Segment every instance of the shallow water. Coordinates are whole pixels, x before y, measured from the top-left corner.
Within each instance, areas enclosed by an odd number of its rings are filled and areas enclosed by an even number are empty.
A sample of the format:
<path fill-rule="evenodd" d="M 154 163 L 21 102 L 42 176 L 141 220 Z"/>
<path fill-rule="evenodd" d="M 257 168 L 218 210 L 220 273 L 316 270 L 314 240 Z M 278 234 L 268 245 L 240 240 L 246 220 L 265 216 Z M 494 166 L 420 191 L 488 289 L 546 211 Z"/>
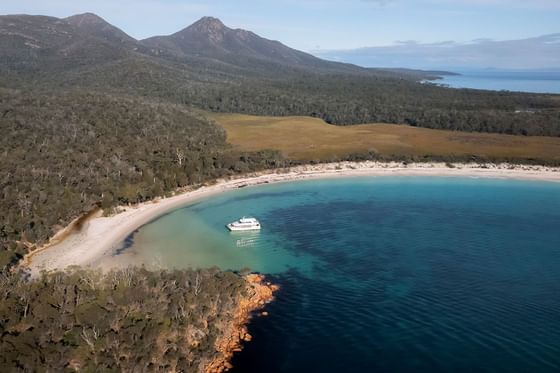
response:
<path fill-rule="evenodd" d="M 269 274 L 282 287 L 276 299 L 268 308 L 270 317 L 256 317 L 249 328 L 255 339 L 233 361 L 238 372 L 289 372 L 300 371 L 337 372 L 342 370 L 391 372 L 406 371 L 560 371 L 560 184 L 514 181 L 448 178 L 380 177 L 310 181 L 271 185 L 229 192 L 170 213 L 143 227 L 129 239 L 129 246 L 122 255 L 151 265 L 169 267 L 204 267 L 216 265 L 224 269 L 241 269 L 245 267 Z M 255 234 L 231 234 L 223 225 L 244 215 L 255 215 L 262 223 L 263 231 Z"/>

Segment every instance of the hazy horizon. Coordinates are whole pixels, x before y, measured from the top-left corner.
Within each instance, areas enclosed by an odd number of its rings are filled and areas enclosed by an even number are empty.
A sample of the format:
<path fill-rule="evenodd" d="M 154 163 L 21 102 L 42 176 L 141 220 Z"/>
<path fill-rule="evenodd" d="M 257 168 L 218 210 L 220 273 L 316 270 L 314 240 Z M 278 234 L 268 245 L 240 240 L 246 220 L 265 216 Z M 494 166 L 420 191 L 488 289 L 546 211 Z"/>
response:
<path fill-rule="evenodd" d="M 313 51 L 316 56 L 329 60 L 352 63 L 367 67 L 385 67 L 389 68 L 402 67 L 418 69 L 431 69 L 465 71 L 472 70 L 476 71 L 492 69 L 511 71 L 560 71 L 560 33 L 523 39 L 498 41 L 486 39 L 475 40 L 465 43 L 459 43 L 451 41 L 436 43 L 418 43 L 411 41 L 389 46 L 371 47 L 343 50 L 321 51 Z"/>

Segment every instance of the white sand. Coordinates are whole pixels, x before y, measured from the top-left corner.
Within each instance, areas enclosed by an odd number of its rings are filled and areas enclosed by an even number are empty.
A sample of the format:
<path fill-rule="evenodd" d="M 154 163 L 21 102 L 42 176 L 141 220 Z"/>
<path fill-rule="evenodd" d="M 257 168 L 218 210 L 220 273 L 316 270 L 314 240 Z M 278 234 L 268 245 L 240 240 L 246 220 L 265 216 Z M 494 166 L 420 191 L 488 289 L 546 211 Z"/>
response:
<path fill-rule="evenodd" d="M 394 162 L 392 163 L 369 162 L 345 162 L 315 165 L 298 166 L 287 170 L 275 170 L 249 175 L 227 180 L 218 180 L 217 184 L 181 194 L 132 207 L 122 208 L 120 213 L 110 217 L 96 217 L 88 221 L 79 232 L 71 235 L 63 241 L 51 244 L 37 250 L 25 259 L 34 276 L 42 270 L 62 269 L 72 265 L 86 266 L 95 265 L 110 257 L 126 237 L 135 230 L 157 217 L 173 209 L 212 195 L 241 187 L 269 183 L 286 182 L 303 179 L 358 176 L 444 176 L 533 180 L 560 182 L 560 168 L 537 166 L 515 166 L 507 164 L 454 164 L 455 168 L 448 167 L 443 163 L 422 163 L 406 165 Z"/>

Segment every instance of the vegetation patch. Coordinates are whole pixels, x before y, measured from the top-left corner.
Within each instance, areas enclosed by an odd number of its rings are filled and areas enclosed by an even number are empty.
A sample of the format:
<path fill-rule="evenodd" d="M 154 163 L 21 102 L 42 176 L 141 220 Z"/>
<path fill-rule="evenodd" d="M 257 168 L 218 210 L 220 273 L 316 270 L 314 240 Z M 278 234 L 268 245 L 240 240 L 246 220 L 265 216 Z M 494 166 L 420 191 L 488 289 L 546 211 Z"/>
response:
<path fill-rule="evenodd" d="M 40 279 L 29 281 L 21 274 L 0 274 L 0 371 L 91 371 L 171 371 L 196 372 L 208 370 L 218 371 L 225 365 L 224 356 L 230 357 L 232 351 L 223 351 L 223 341 L 235 337 L 234 345 L 238 348 L 239 335 L 236 331 L 240 305 L 245 305 L 243 312 L 247 313 L 271 298 L 271 291 L 264 292 L 268 299 L 256 299 L 262 292 L 253 278 L 215 269 L 166 272 L 162 271 L 152 272 L 138 268 L 110 272 L 104 275 L 95 271 L 76 269 L 70 271 L 44 274 Z"/>
<path fill-rule="evenodd" d="M 225 129 L 227 133 L 227 141 L 240 151 L 257 151 L 267 149 L 273 149 L 282 152 L 287 158 L 302 161 L 318 160 L 325 161 L 344 159 L 356 154 L 372 153 L 380 156 L 401 158 L 414 157 L 429 157 L 445 159 L 451 161 L 471 157 L 522 162 L 530 160 L 540 160 L 546 163 L 560 163 L 560 138 L 552 137 L 530 137 L 481 133 L 469 133 L 453 131 L 437 130 L 401 125 L 377 124 L 367 124 L 341 127 L 330 125 L 318 118 L 304 117 L 279 117 L 253 116 L 237 114 L 208 114 Z"/>
<path fill-rule="evenodd" d="M 15 262 L 36 244 L 42 243 L 75 218 L 99 205 L 107 211 L 118 205 L 147 201 L 188 185 L 194 185 L 223 176 L 280 165 L 278 155 L 271 152 L 249 153 L 238 152 L 227 147 L 225 130 L 183 106 L 145 99 L 87 93 L 61 92 L 54 96 L 45 92 L 0 89 L 0 228 L 0 268 Z"/>

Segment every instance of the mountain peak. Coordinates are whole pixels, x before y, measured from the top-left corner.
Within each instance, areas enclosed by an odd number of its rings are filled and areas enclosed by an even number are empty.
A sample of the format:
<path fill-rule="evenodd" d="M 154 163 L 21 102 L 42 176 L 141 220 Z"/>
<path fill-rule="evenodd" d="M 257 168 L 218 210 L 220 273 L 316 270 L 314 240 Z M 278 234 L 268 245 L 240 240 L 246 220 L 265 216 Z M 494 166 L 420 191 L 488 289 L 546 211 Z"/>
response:
<path fill-rule="evenodd" d="M 194 25 L 199 24 L 216 26 L 221 28 L 225 28 L 225 26 L 221 20 L 215 17 L 208 16 L 204 16 L 206 17 L 203 17 L 193 24 Z"/>
<path fill-rule="evenodd" d="M 210 41 L 211 43 L 218 44 L 223 42 L 230 29 L 223 24 L 219 19 L 212 17 L 204 17 L 191 25 L 175 34 L 174 35 L 182 39 L 189 39 L 201 41 Z"/>
<path fill-rule="evenodd" d="M 142 41 L 143 45 L 176 58 L 187 57 L 205 58 L 243 68 L 249 63 L 253 63 L 267 69 L 266 65 L 283 66 L 307 68 L 321 68 L 330 69 L 333 65 L 335 70 L 341 68 L 328 61 L 323 61 L 309 54 L 289 48 L 279 42 L 263 38 L 253 32 L 241 29 L 233 29 L 223 24 L 221 20 L 213 17 L 203 17 L 196 22 L 180 31 L 168 36 L 153 37 Z"/>
<path fill-rule="evenodd" d="M 87 13 L 79 14 L 68 17 L 66 21 L 75 26 L 98 25 L 108 23 L 104 19 L 93 13 Z"/>
<path fill-rule="evenodd" d="M 91 13 L 80 14 L 74 15 L 65 19 L 67 23 L 80 30 L 90 36 L 94 36 L 103 40 L 121 43 L 126 43 L 129 45 L 135 44 L 136 40 L 118 28 L 110 24 L 98 15 Z"/>
<path fill-rule="evenodd" d="M 212 17 L 204 17 L 188 27 L 189 30 L 207 33 L 211 33 L 222 32 L 227 28 L 220 19 Z"/>

